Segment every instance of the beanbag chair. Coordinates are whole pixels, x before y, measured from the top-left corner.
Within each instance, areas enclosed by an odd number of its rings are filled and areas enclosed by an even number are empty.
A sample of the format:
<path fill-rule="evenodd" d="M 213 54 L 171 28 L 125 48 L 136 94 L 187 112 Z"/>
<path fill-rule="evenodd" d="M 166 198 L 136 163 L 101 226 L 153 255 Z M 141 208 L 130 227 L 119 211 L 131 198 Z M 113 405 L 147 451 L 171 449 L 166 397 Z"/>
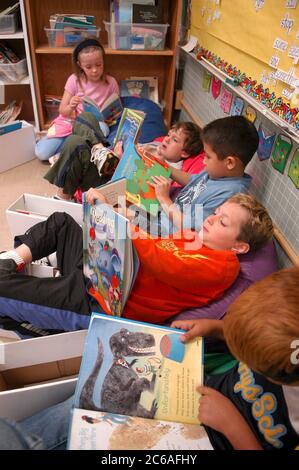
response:
<path fill-rule="evenodd" d="M 173 321 L 205 318 L 214 319 L 221 319 L 226 313 L 231 303 L 246 289 L 252 284 L 270 274 L 278 269 L 278 263 L 276 249 L 273 241 L 272 241 L 256 251 L 246 253 L 239 256 L 240 266 L 240 272 L 234 284 L 225 292 L 224 296 L 219 299 L 212 302 L 206 306 L 198 308 L 185 310 L 181 312 L 170 320 Z"/>

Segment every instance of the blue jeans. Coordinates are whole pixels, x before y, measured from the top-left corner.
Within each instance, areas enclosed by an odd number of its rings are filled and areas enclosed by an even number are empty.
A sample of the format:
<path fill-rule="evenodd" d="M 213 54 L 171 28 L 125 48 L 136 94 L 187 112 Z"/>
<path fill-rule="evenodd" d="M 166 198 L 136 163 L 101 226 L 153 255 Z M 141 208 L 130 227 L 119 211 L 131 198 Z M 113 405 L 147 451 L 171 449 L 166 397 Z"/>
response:
<path fill-rule="evenodd" d="M 68 136 L 64 137 L 55 137 L 51 138 L 45 137 L 39 140 L 36 145 L 35 148 L 35 154 L 38 159 L 42 161 L 46 161 L 47 160 L 52 156 L 60 152 L 67 137 Z"/>
<path fill-rule="evenodd" d="M 65 450 L 66 448 L 71 409 L 73 402 L 73 395 L 70 398 L 58 404 L 45 409 L 26 419 L 17 423 L 8 420 L 0 419 L 0 450 Z"/>

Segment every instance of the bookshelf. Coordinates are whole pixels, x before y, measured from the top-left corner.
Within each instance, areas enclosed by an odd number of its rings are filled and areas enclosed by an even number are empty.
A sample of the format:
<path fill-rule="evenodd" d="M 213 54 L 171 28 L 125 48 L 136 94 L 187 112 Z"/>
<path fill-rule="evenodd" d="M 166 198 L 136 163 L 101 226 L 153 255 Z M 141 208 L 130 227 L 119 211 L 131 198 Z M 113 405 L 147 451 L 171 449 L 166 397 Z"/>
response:
<path fill-rule="evenodd" d="M 1 108 L 3 108 L 11 102 L 15 100 L 18 102 L 22 101 L 23 103 L 21 113 L 18 117 L 18 119 L 23 119 L 34 125 L 37 130 L 39 129 L 39 118 L 36 103 L 35 91 L 30 52 L 28 39 L 24 5 L 24 0 L 20 0 L 20 21 L 18 30 L 14 33 L 6 34 L 0 34 L 0 41 L 2 41 L 6 44 L 22 58 L 26 58 L 27 62 L 28 73 L 25 77 L 18 81 L 12 82 L 8 82 L 0 80 L 0 86 L 4 86 L 4 103 L 1 103 Z M 1 10 L 17 2 L 14 0 L 1 0 Z"/>
<path fill-rule="evenodd" d="M 176 64 L 176 58 L 182 7 L 182 0 L 160 0 L 163 13 L 163 23 L 170 24 L 166 37 L 165 50 L 157 51 L 151 51 L 113 50 L 107 46 L 108 40 L 103 21 L 110 21 L 110 0 L 104 0 L 49 0 L 43 3 L 38 0 L 24 0 L 25 6 L 32 63 L 36 92 L 36 97 L 40 126 L 44 129 L 48 126 L 44 105 L 44 98 L 45 94 L 62 95 L 67 78 L 72 73 L 71 58 L 72 48 L 60 47 L 62 48 L 49 47 L 43 27 L 48 27 L 50 15 L 54 13 L 77 13 L 94 15 L 96 19 L 96 25 L 101 28 L 99 39 L 104 46 L 106 51 L 105 68 L 107 72 L 116 78 L 119 82 L 129 76 L 158 76 L 160 102 L 164 105 L 163 110 L 166 125 L 170 125 L 172 114 Z"/>

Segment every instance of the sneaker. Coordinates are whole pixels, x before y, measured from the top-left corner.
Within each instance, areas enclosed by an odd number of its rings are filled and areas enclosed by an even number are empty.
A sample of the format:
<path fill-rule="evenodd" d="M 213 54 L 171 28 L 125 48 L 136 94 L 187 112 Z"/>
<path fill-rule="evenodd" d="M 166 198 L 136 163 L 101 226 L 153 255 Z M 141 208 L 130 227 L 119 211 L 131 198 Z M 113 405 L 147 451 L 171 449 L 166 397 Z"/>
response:
<path fill-rule="evenodd" d="M 60 156 L 60 153 L 58 153 L 49 158 L 49 162 L 51 167 L 57 162 Z"/>

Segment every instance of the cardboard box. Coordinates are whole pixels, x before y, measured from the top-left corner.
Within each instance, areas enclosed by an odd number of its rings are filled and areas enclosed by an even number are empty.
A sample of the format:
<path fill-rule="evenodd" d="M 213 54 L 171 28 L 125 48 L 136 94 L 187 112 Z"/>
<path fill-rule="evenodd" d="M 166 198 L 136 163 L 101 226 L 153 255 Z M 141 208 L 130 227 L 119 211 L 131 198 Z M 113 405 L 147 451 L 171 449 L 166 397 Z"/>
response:
<path fill-rule="evenodd" d="M 66 399 L 74 393 L 76 381 L 73 377 L 78 375 L 82 357 L 86 333 L 87 330 L 83 330 L 49 336 L 0 344 L 0 416 L 18 420 L 23 419 L 40 410 Z"/>
<path fill-rule="evenodd" d="M 77 381 L 77 378 L 71 378 L 44 384 L 36 385 L 21 389 L 2 392 L 0 392 L 0 415 L 1 417 L 19 421 L 31 416 L 36 413 L 48 407 L 59 403 L 65 400 L 74 394 Z"/>
<path fill-rule="evenodd" d="M 22 121 L 22 128 L 0 136 L 1 157 L 0 162 L 0 172 L 3 172 L 22 164 L 35 158 L 35 135 L 33 126 L 25 121 Z"/>
<path fill-rule="evenodd" d="M 32 226 L 39 222 L 47 219 L 47 217 L 56 211 L 69 213 L 81 226 L 83 219 L 83 212 L 82 205 L 73 202 L 58 200 L 41 196 L 25 193 L 20 197 L 6 209 L 6 215 L 9 227 L 13 237 L 24 233 Z"/>

